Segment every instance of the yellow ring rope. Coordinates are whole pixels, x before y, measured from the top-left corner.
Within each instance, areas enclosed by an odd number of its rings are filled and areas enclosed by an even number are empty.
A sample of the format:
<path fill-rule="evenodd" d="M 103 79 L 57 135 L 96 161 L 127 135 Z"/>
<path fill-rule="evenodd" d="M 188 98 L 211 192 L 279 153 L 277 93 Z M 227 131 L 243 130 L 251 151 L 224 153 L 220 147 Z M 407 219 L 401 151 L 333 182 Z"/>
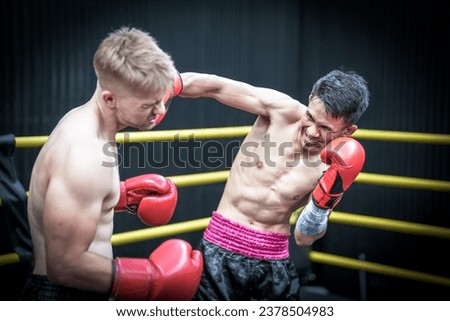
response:
<path fill-rule="evenodd" d="M 111 239 L 113 246 L 125 245 L 130 243 L 143 241 L 151 239 L 160 238 L 185 233 L 204 230 L 209 222 L 210 218 L 203 218 L 177 223 L 168 224 L 163 226 L 145 228 L 140 230 L 134 231 L 130 231 L 114 234 Z"/>
<path fill-rule="evenodd" d="M 443 286 L 450 286 L 450 278 L 410 270 L 376 263 L 364 261 L 336 255 L 314 251 L 310 251 L 308 256 L 312 262 L 330 265 L 357 270 L 361 270 L 374 273 L 396 277 L 409 279 L 436 284 Z"/>
<path fill-rule="evenodd" d="M 422 236 L 426 236 L 446 239 L 450 239 L 450 228 L 441 227 L 423 224 L 390 219 L 381 218 L 349 213 L 334 211 L 330 217 L 330 222 L 333 223 L 351 225 L 361 227 L 391 231 Z M 130 231 L 120 233 L 112 235 L 112 242 L 113 246 L 117 246 L 152 239 L 170 236 L 185 233 L 204 230 L 211 218 L 207 217 L 183 222 L 169 224 L 162 226 L 145 228 L 140 230 Z M 292 214 L 290 221 L 291 225 L 295 224 L 301 209 L 299 209 Z"/>
<path fill-rule="evenodd" d="M 354 181 L 357 183 L 369 184 L 374 185 L 385 186 L 401 188 L 406 188 L 424 190 L 429 190 L 445 192 L 450 192 L 450 181 L 446 181 L 420 178 L 416 177 L 408 177 L 392 175 L 380 174 L 369 173 L 361 172 Z"/>
<path fill-rule="evenodd" d="M 361 172 L 354 181 L 357 183 L 375 185 L 424 190 L 430 190 L 444 192 L 450 192 L 450 182 L 438 180 L 390 175 L 367 173 Z M 229 170 L 223 170 L 221 171 L 217 171 L 201 173 L 180 175 L 171 177 L 176 185 L 179 187 L 197 186 L 209 184 L 221 183 L 226 181 L 229 174 Z M 2 205 L 2 201 L 0 198 L 0 206 Z"/>
<path fill-rule="evenodd" d="M 249 133 L 251 126 L 236 126 L 232 127 L 205 128 L 159 131 L 131 132 L 121 132 L 116 135 L 116 142 L 123 143 L 158 141 L 171 141 L 175 138 L 181 140 L 202 139 L 216 139 L 238 137 L 242 137 Z M 450 135 L 446 134 L 428 133 L 419 133 L 398 131 L 359 129 L 353 134 L 354 139 L 369 140 L 392 142 L 412 143 L 450 145 Z M 24 148 L 41 147 L 47 140 L 49 136 L 26 136 L 15 138 L 16 148 Z"/>
<path fill-rule="evenodd" d="M 368 262 L 330 254 L 311 251 L 308 258 L 313 262 L 366 271 L 378 274 L 381 274 L 433 283 L 445 286 L 450 286 L 450 279 L 445 277 L 400 268 L 376 263 Z M 330 218 L 330 222 L 373 228 L 378 228 L 392 231 L 408 233 L 427 236 L 441 237 L 450 239 L 450 229 L 421 224 L 404 222 L 388 219 L 383 219 L 347 213 L 337 212 L 333 212 Z M 165 237 L 184 233 L 204 230 L 211 218 L 207 217 L 178 223 L 174 223 L 157 227 L 152 227 L 139 230 L 117 233 L 112 236 L 112 242 L 113 246 L 118 246 L 136 242 Z M 15 252 L 10 254 L 0 255 L 0 266 L 17 263 L 21 262 L 19 257 Z M 294 224 L 301 210 L 300 209 L 293 213 L 290 222 Z"/>

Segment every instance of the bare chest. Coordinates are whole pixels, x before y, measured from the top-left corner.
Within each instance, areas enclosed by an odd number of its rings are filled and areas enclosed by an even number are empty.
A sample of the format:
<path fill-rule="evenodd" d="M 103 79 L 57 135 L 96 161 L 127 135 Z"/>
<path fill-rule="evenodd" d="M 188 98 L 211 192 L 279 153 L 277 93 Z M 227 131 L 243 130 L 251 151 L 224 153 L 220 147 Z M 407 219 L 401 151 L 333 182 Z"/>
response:
<path fill-rule="evenodd" d="M 265 206 L 267 208 L 277 208 L 292 209 L 304 205 L 308 198 L 310 193 L 315 187 L 322 173 L 323 167 L 323 163 L 317 164 L 311 162 L 313 161 L 290 155 L 272 155 L 270 159 L 264 159 L 264 154 L 255 154 L 255 160 L 251 165 L 248 161 L 248 158 L 244 158 L 234 165 L 233 172 L 230 178 L 231 182 L 239 182 L 235 187 L 246 194 L 252 196 L 253 201 Z"/>

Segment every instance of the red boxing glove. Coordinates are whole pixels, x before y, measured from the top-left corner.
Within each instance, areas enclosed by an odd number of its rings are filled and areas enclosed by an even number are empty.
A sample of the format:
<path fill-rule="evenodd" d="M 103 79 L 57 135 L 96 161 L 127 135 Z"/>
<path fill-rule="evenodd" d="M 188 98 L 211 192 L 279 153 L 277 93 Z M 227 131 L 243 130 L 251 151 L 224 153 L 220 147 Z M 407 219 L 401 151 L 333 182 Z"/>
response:
<path fill-rule="evenodd" d="M 172 217 L 177 204 L 177 189 L 173 181 L 157 174 L 146 174 L 131 178 L 120 182 L 120 198 L 118 203 L 115 208 L 116 211 L 120 211 L 127 210 L 132 213 L 137 213 L 138 216 L 146 225 L 157 226 L 166 224 Z"/>
<path fill-rule="evenodd" d="M 203 258 L 201 254 L 198 250 L 193 250 L 190 244 L 183 240 L 175 239 L 164 241 L 149 257 L 149 259 L 131 258 L 115 258 L 114 263 L 115 271 L 113 277 L 113 285 L 111 296 L 120 300 L 191 300 L 196 291 L 200 281 L 203 269 Z"/>
<path fill-rule="evenodd" d="M 319 183 L 312 193 L 312 199 L 317 206 L 323 208 L 332 209 L 338 204 L 342 197 L 344 191 L 346 191 L 361 171 L 365 161 L 365 153 L 364 149 L 360 143 L 351 137 L 342 137 L 334 140 L 323 149 L 320 155 L 322 162 L 331 165 L 324 173 L 320 179 Z"/>
<path fill-rule="evenodd" d="M 183 85 L 181 75 L 177 72 L 175 76 L 174 81 L 173 88 L 167 90 L 165 95 L 162 100 L 164 105 L 166 109 L 166 113 L 162 114 L 158 114 L 155 119 L 154 125 L 153 127 L 157 126 L 162 120 L 167 113 L 168 110 L 170 106 L 172 99 L 180 94 L 183 88 Z"/>

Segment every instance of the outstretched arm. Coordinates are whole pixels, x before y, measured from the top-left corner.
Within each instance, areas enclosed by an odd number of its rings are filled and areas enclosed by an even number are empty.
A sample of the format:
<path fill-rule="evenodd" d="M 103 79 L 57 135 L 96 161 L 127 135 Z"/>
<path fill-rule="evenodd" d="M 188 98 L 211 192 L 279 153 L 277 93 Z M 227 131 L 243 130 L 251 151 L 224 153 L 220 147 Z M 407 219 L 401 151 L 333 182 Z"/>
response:
<path fill-rule="evenodd" d="M 183 82 L 183 89 L 179 97 L 188 98 L 196 98 L 203 97 L 212 98 L 226 105 L 246 111 L 255 114 L 270 117 L 274 114 L 283 115 L 286 117 L 292 117 L 292 110 L 298 110 L 301 104 L 289 96 L 276 90 L 262 87 L 256 87 L 246 83 L 215 75 L 190 72 L 186 72 L 181 74 Z"/>

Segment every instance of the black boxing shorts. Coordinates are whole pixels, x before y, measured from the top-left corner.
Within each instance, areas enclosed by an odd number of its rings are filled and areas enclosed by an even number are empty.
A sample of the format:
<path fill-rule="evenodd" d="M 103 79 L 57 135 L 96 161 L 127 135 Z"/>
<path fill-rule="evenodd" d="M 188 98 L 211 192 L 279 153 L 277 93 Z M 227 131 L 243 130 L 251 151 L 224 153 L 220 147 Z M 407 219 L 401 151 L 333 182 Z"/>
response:
<path fill-rule="evenodd" d="M 203 235 L 200 246 L 204 261 L 204 269 L 201 282 L 193 300 L 203 300 L 207 301 L 226 300 L 300 300 L 300 283 L 296 269 L 289 256 L 288 234 L 277 233 L 255 230 L 223 217 L 218 212 L 213 212 L 212 218 Z"/>
<path fill-rule="evenodd" d="M 21 300 L 24 301 L 103 301 L 109 299 L 109 294 L 82 290 L 59 285 L 52 282 L 44 275 L 31 274 L 27 281 L 21 294 Z"/>

